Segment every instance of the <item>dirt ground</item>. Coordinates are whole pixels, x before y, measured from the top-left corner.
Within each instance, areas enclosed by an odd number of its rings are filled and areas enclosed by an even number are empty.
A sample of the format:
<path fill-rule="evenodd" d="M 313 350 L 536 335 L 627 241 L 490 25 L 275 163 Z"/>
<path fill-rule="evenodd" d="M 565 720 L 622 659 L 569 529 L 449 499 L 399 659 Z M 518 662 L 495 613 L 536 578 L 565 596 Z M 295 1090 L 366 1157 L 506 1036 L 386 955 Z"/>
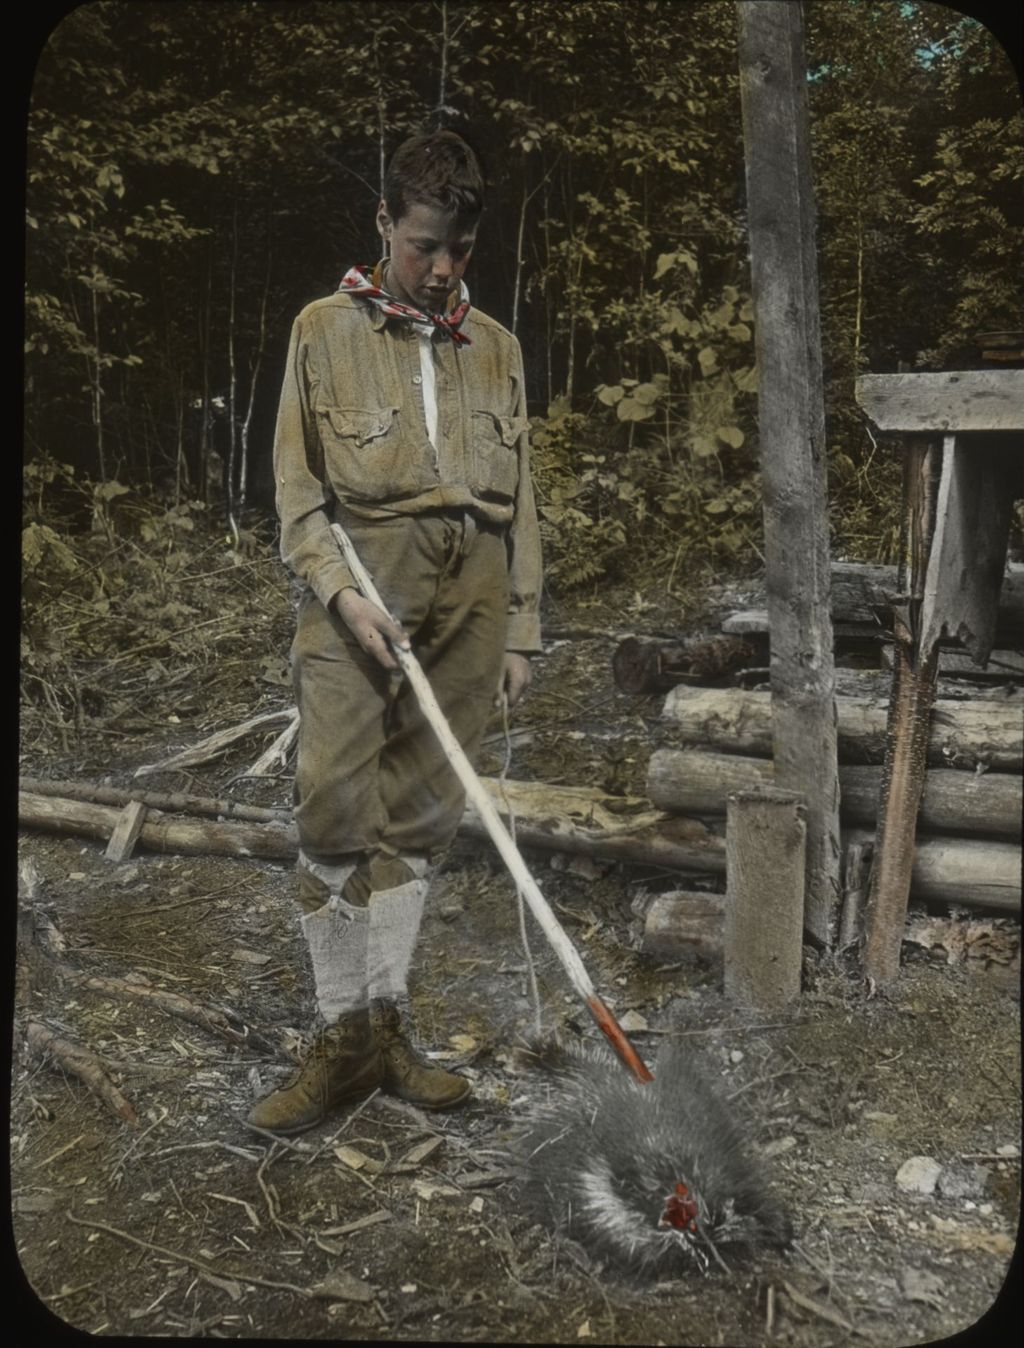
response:
<path fill-rule="evenodd" d="M 222 857 L 137 856 L 115 866 L 98 841 L 26 832 L 19 849 L 37 875 L 35 913 L 56 925 L 64 965 L 231 1009 L 270 1046 L 231 1045 L 203 1028 L 127 997 L 59 983 L 46 956 L 32 961 L 28 995 L 15 1020 L 11 1130 L 14 1238 L 24 1274 L 43 1307 L 67 1325 L 103 1336 L 659 1344 L 907 1345 L 944 1338 L 973 1324 L 993 1306 L 1009 1269 L 1018 1227 L 1020 1182 L 1019 998 L 1013 983 L 944 964 L 906 945 L 907 967 L 891 995 L 869 997 L 855 974 L 808 957 L 804 996 L 790 1014 L 766 1019 L 726 1003 L 717 969 L 658 964 L 638 951 L 643 900 L 681 877 L 621 866 L 588 868 L 535 852 L 529 862 L 615 1014 L 642 1017 L 631 1037 L 648 1060 L 673 1035 L 691 1045 L 746 1125 L 767 1179 L 794 1219 L 796 1246 L 720 1272 L 635 1288 L 528 1220 L 518 1200 L 509 1144 L 534 1083 L 513 1054 L 534 1026 L 512 882 L 485 844 L 458 841 L 431 896 L 414 970 L 413 999 L 420 1042 L 473 1080 L 474 1104 L 450 1116 L 429 1116 L 381 1095 L 290 1142 L 255 1133 L 243 1121 L 251 1101 L 281 1079 L 312 1020 L 313 998 L 286 865 Z M 660 700 L 616 693 L 609 671 L 614 632 L 685 628 L 679 605 L 627 593 L 548 615 L 551 628 L 573 632 L 550 643 L 513 728 L 510 775 L 642 791 L 647 757 L 659 733 Z M 133 730 L 86 726 L 65 751 L 29 716 L 23 730 L 22 774 L 129 784 L 134 769 L 256 711 L 290 702 L 270 673 L 256 687 L 222 686 L 210 678 L 145 705 Z M 99 1055 L 140 1119 L 132 1128 L 48 1055 L 28 1052 L 20 1036 L 28 1017 Z M 547 1030 L 596 1035 L 536 927 L 530 929 Z M 206 769 L 149 777 L 150 789 L 216 796 L 265 744 L 248 741 Z M 285 658 L 289 617 L 284 605 L 239 639 Z M 286 776 L 232 786 L 232 795 L 263 805 L 286 803 L 291 783 Z M 905 1190 L 905 1161 L 932 1157 L 940 1177 L 932 1193 Z M 505 742 L 496 722 L 481 767 L 500 771 Z"/>

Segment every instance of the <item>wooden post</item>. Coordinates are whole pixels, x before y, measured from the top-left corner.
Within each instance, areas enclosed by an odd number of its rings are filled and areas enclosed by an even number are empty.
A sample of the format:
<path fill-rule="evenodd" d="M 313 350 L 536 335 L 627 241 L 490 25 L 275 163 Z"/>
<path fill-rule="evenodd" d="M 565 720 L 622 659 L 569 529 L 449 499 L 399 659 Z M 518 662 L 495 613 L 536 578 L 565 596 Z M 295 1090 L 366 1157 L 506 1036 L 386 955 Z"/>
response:
<path fill-rule="evenodd" d="M 119 863 L 131 857 L 144 825 L 148 807 L 140 801 L 132 800 L 125 805 L 121 811 L 105 852 L 106 859 Z"/>
<path fill-rule="evenodd" d="M 773 748 L 777 785 L 801 792 L 807 801 L 807 890 L 804 923 L 812 938 L 828 947 L 834 942 L 840 895 L 839 799 L 827 509 L 826 457 L 814 208 L 809 149 L 802 6 L 782 0 L 743 0 L 738 4 L 740 76 L 759 387 L 759 433 L 765 536 L 766 583 L 771 645 Z"/>
<path fill-rule="evenodd" d="M 903 529 L 899 574 L 899 601 L 894 607 L 894 666 L 874 851 L 865 914 L 863 959 L 865 975 L 881 985 L 891 982 L 898 972 L 914 859 L 918 813 L 925 780 L 931 714 L 937 681 L 938 646 L 922 646 L 920 624 L 926 576 L 934 533 L 940 449 L 936 443 L 918 439 L 910 444 L 905 455 Z"/>
<path fill-rule="evenodd" d="M 800 992 L 807 832 L 805 807 L 798 793 L 767 787 L 730 794 L 728 799 L 726 841 L 727 889 L 724 931 L 724 986 L 727 997 L 759 1010 L 778 1010 L 796 1001 Z"/>

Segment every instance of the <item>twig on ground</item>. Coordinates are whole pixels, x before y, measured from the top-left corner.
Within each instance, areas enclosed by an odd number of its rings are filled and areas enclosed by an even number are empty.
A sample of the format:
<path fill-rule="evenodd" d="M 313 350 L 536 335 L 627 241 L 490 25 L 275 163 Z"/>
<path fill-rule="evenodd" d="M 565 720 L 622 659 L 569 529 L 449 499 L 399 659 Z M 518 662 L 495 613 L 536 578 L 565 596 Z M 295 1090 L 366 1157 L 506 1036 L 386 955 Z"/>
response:
<path fill-rule="evenodd" d="M 313 1295 L 308 1289 L 286 1282 L 268 1279 L 235 1270 L 217 1269 L 208 1262 L 189 1254 L 146 1241 L 105 1223 L 80 1218 L 70 1211 L 66 1215 L 73 1223 L 98 1230 L 133 1244 L 143 1249 L 153 1251 L 174 1260 L 198 1269 L 214 1277 L 229 1278 L 248 1284 L 289 1291 L 309 1299 Z"/>
<path fill-rule="evenodd" d="M 133 1106 L 116 1087 L 94 1054 L 82 1046 L 58 1036 L 37 1021 L 29 1021 L 24 1032 L 25 1042 L 31 1051 L 39 1055 L 49 1054 L 57 1063 L 76 1076 L 121 1119 L 133 1127 L 138 1127 L 139 1119 Z"/>
<path fill-rule="evenodd" d="M 63 965 L 56 965 L 56 969 L 63 979 L 78 986 L 114 997 L 123 997 L 144 1003 L 198 1026 L 236 1045 L 251 1045 L 266 1051 L 273 1051 L 273 1046 L 261 1034 L 247 1026 L 240 1016 L 229 1009 L 203 1006 L 179 994 L 128 982 L 121 979 L 83 973 Z"/>

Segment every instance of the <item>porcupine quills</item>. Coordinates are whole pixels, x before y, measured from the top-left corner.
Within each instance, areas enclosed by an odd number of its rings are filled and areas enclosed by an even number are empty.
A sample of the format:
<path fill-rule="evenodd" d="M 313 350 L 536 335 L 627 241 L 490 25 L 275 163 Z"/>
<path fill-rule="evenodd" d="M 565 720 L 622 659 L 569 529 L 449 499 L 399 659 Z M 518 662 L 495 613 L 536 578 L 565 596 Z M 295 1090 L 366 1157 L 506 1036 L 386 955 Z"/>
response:
<path fill-rule="evenodd" d="M 665 1045 L 656 1062 L 653 1082 L 638 1084 L 605 1048 L 544 1048 L 536 1059 L 549 1073 L 515 1140 L 524 1202 L 533 1216 L 554 1231 L 577 1241 L 609 1268 L 642 1280 L 719 1267 L 731 1272 L 733 1253 L 789 1244 L 792 1234 L 789 1219 L 762 1181 L 746 1152 L 742 1132 L 701 1074 L 691 1050 L 679 1045 Z"/>

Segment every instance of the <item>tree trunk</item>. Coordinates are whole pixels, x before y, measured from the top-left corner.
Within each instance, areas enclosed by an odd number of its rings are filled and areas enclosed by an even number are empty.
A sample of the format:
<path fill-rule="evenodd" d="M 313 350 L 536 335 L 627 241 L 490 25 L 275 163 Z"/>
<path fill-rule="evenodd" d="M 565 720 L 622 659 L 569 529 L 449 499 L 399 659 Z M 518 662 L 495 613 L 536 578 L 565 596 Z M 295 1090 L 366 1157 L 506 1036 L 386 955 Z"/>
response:
<path fill-rule="evenodd" d="M 940 700 L 935 702 L 928 744 L 928 765 L 1012 772 L 1020 772 L 1024 763 L 1021 706 L 993 700 L 973 699 L 969 701 Z M 666 697 L 663 717 L 674 724 L 686 741 L 735 752 L 769 757 L 772 753 L 771 702 L 768 693 L 731 689 L 710 689 L 676 686 Z M 836 700 L 838 719 L 838 747 L 841 760 L 853 763 L 882 763 L 885 751 L 888 698 L 844 697 Z"/>
<path fill-rule="evenodd" d="M 813 187 L 810 158 L 802 7 L 777 0 L 744 0 L 738 5 L 740 74 L 758 382 L 758 409 L 768 611 L 771 631 L 771 729 L 778 786 L 800 794 L 805 803 L 807 836 L 805 924 L 812 937 L 828 948 L 834 943 L 839 914 L 840 864 L 833 635 L 829 607 L 830 584 L 826 449 Z"/>
<path fill-rule="evenodd" d="M 238 206 L 236 197 L 233 202 L 232 215 L 232 240 L 229 276 L 229 298 L 227 344 L 229 375 L 228 408 L 228 458 L 226 476 L 226 495 L 225 508 L 236 548 L 239 540 L 236 488 L 236 475 L 238 440 L 236 416 L 236 397 L 237 379 L 235 345 L 236 286 L 237 276 L 238 234 Z"/>
<path fill-rule="evenodd" d="M 969 835 L 982 834 L 1013 839 L 1020 839 L 1024 789 L 1020 775 L 1008 772 L 970 773 L 937 767 L 927 772 L 918 819 L 919 827 L 927 831 Z M 723 814 L 728 793 L 774 782 L 772 760 L 694 750 L 665 749 L 653 752 L 648 765 L 647 794 L 657 808 L 689 815 Z M 840 811 L 844 824 L 875 825 L 881 781 L 881 767 L 865 765 L 839 765 Z"/>

